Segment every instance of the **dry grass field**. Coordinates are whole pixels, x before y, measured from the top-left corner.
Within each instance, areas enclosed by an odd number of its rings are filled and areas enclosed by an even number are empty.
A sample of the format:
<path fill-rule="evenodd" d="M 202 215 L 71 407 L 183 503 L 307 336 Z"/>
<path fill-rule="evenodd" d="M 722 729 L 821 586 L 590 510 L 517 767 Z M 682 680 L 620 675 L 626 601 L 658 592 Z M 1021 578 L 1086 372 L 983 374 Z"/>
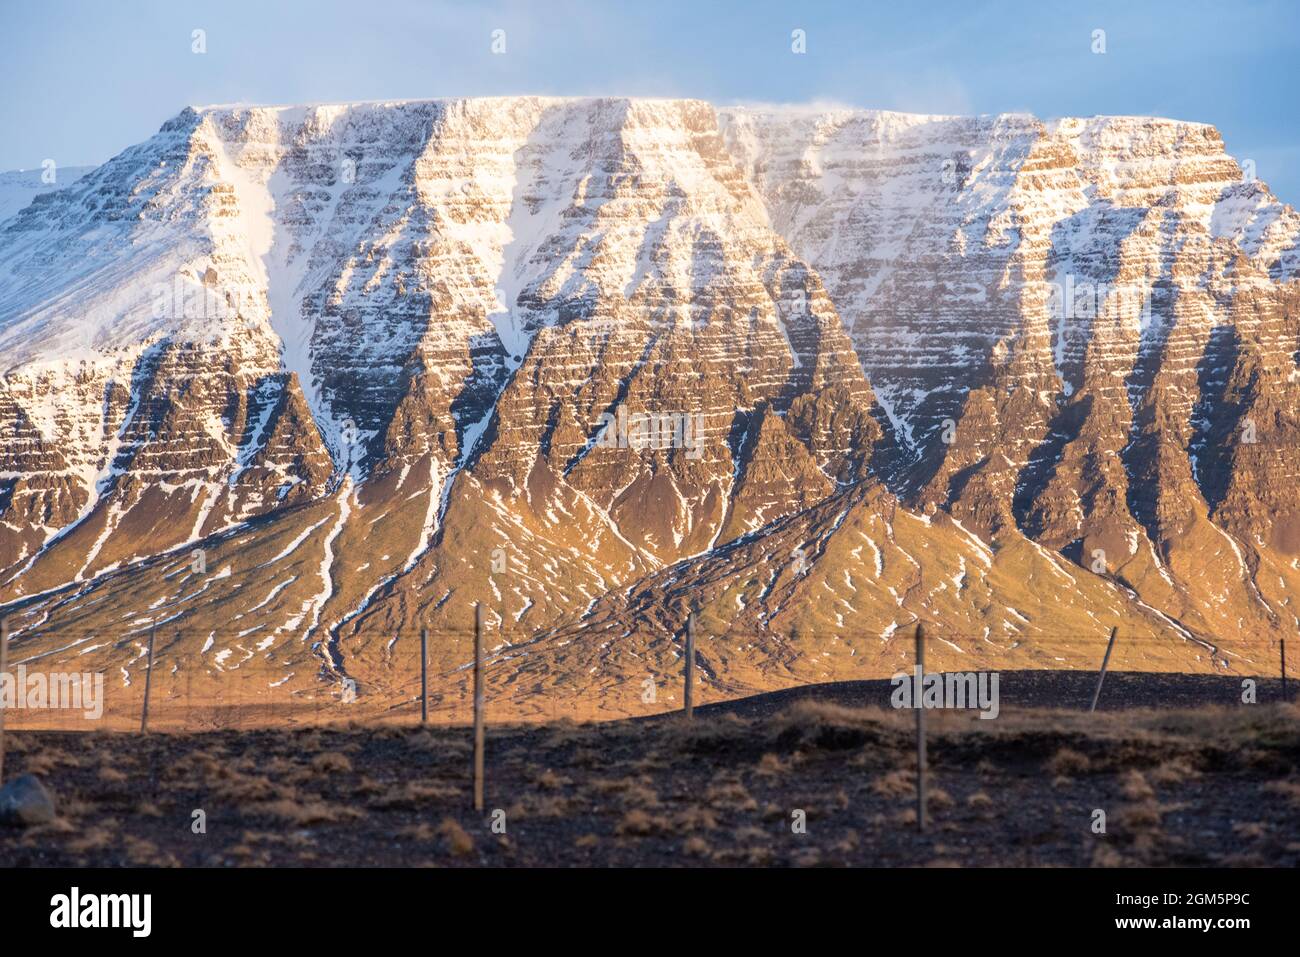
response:
<path fill-rule="evenodd" d="M 630 721 L 493 726 L 488 731 L 486 807 L 481 814 L 471 809 L 471 738 L 466 727 L 393 725 L 149 734 L 24 731 L 10 734 L 6 778 L 29 771 L 42 777 L 61 812 L 55 823 L 31 829 L 0 828 L 0 857 L 7 865 L 302 866 L 957 866 L 1300 866 L 1300 710 L 1293 704 L 1143 708 L 1097 713 L 1006 704 L 997 720 L 979 720 L 973 712 L 928 712 L 931 827 L 921 836 L 915 828 L 913 714 L 879 707 L 844 707 L 830 693 L 818 700 L 766 697 L 701 709 L 690 723 L 675 715 Z M 1097 809 L 1106 812 L 1106 833 L 1092 830 Z M 196 834 L 196 813 L 201 811 L 206 831 Z"/>

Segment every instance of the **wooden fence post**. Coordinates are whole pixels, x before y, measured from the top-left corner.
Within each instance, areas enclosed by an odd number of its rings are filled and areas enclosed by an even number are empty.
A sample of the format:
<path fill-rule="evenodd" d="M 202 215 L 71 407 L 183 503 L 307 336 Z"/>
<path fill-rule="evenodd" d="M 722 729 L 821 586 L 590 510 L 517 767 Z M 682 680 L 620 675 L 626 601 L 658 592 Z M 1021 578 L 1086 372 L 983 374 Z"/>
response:
<path fill-rule="evenodd" d="M 1285 639 L 1281 638 L 1281 669 L 1282 691 L 1282 698 L 1284 703 L 1289 702 L 1288 685 L 1285 651 Z M 2 751 L 0 751 L 0 757 L 2 757 Z"/>
<path fill-rule="evenodd" d="M 474 711 L 474 809 L 482 812 L 484 805 L 484 703 L 482 673 L 482 653 L 483 609 L 481 603 L 476 604 L 474 651 L 474 689 L 473 693 Z"/>
<path fill-rule="evenodd" d="M 154 656 L 154 649 L 155 629 L 151 628 L 148 645 L 147 658 L 147 666 L 141 722 L 141 734 L 148 733 L 148 722 L 152 672 Z"/>
<path fill-rule="evenodd" d="M 1109 660 L 1117 637 L 1117 628 L 1112 626 L 1106 651 L 1104 655 L 1096 687 L 1090 704 L 1089 713 L 1095 712 L 1106 674 Z"/>
<path fill-rule="evenodd" d="M 0 619 L 0 675 L 7 673 L 7 648 L 9 637 L 8 619 Z M 0 702 L 0 786 L 4 779 L 5 739 L 4 706 Z M 15 679 L 12 683 L 16 695 L 18 691 Z"/>
<path fill-rule="evenodd" d="M 421 657 L 420 668 L 421 677 L 420 681 L 421 695 L 421 715 L 420 719 L 422 724 L 427 723 L 427 707 L 428 703 L 427 684 L 427 628 L 421 628 L 420 637 L 420 653 Z"/>
<path fill-rule="evenodd" d="M 684 688 L 684 712 L 687 720 L 693 719 L 693 696 L 695 653 L 695 613 L 688 613 L 686 634 L 685 653 Z"/>
<path fill-rule="evenodd" d="M 916 716 L 917 785 L 916 796 L 917 804 L 916 811 L 918 831 L 924 833 L 927 827 L 927 806 L 926 781 L 927 769 L 925 711 L 923 704 L 924 648 L 924 635 L 922 623 L 918 621 L 915 637 L 915 652 L 916 666 L 914 673 L 913 704 Z"/>

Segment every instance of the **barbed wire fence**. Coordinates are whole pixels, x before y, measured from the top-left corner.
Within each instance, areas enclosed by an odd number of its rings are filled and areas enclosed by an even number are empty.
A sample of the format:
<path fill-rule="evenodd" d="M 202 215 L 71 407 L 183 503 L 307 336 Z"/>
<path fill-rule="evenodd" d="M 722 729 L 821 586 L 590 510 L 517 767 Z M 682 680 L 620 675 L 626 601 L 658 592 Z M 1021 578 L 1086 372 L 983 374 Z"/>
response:
<path fill-rule="evenodd" d="M 38 635 L 16 635 L 4 643 L 11 699 L 5 709 L 10 727 L 195 732 L 278 726 L 319 726 L 337 722 L 465 724 L 473 722 L 474 627 L 405 629 L 385 634 L 381 652 L 373 640 L 340 670 L 331 669 L 305 645 L 291 640 L 260 650 L 240 633 L 198 635 L 162 629 L 117 640 L 115 647 L 144 649 L 112 673 L 77 670 L 77 658 L 52 652 L 24 653 Z M 809 699 L 853 706 L 888 706 L 892 677 L 911 671 L 913 624 L 888 635 L 835 629 L 836 662 L 825 666 L 811 644 L 824 635 L 792 632 L 708 631 L 700 626 L 688 650 L 688 624 L 673 632 L 657 629 L 640 631 L 635 647 L 569 625 L 533 633 L 483 628 L 483 704 L 493 720 L 519 723 L 641 716 L 722 706 L 769 694 L 784 700 Z M 935 673 L 980 671 L 1000 673 L 1002 699 L 1011 706 L 1072 708 L 1222 705 L 1242 700 L 1243 682 L 1252 683 L 1256 701 L 1290 700 L 1285 638 L 1260 641 L 1246 658 L 1237 652 L 1205 657 L 1204 670 L 1153 670 L 1178 646 L 1172 638 L 1116 633 L 1112 647 L 1105 634 L 1033 634 L 995 639 L 985 634 L 953 634 L 928 621 L 926 627 Z M 738 680 L 718 661 L 738 648 L 752 652 L 752 675 Z M 101 631 L 74 636 L 58 631 L 60 651 L 104 638 Z M 1110 697 L 1095 679 L 1106 665 L 1112 674 Z M 563 665 L 556 653 L 577 646 L 577 652 Z M 205 650 L 194 656 L 192 648 L 202 640 Z"/>

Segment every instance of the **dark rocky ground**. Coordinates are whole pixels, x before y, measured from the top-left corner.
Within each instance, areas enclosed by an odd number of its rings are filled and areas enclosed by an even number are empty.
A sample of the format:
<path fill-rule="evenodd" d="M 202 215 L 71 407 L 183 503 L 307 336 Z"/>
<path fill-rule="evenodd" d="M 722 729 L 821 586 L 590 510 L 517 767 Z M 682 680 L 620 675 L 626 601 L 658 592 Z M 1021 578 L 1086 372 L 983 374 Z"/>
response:
<path fill-rule="evenodd" d="M 972 712 L 928 711 L 931 825 L 924 836 L 914 826 L 914 715 L 879 707 L 888 697 L 888 682 L 849 683 L 788 691 L 700 709 L 689 725 L 678 716 L 605 723 L 493 727 L 488 732 L 486 808 L 481 814 L 471 809 L 471 737 L 464 727 L 359 726 L 152 735 L 23 731 L 10 734 L 6 779 L 30 771 L 44 779 L 61 813 L 51 825 L 0 828 L 0 860 L 5 866 L 83 865 L 784 866 L 950 866 L 1300 865 L 1300 708 L 1276 703 L 1276 689 L 1261 687 L 1259 705 L 1240 705 L 1240 681 L 1177 676 L 1111 675 L 1103 697 L 1108 713 L 1083 714 L 1092 686 L 1089 674 L 1042 673 L 1003 676 L 1001 717 L 979 721 Z M 1106 834 L 1091 830 L 1097 809 L 1106 813 Z M 204 811 L 207 833 L 193 833 L 194 811 Z M 806 815 L 806 833 L 795 833 L 796 810 Z M 1037 708 L 1043 700 L 1069 701 L 1068 708 Z"/>

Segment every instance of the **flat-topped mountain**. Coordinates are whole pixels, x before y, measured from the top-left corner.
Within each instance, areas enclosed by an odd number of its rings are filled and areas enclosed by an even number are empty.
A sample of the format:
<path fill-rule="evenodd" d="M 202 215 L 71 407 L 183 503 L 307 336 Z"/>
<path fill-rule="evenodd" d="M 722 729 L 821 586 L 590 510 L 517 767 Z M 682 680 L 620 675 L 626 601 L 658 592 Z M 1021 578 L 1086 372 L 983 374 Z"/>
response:
<path fill-rule="evenodd" d="M 325 106 L 186 108 L 154 136 L 0 222 L 0 595 L 13 632 L 10 661 L 106 672 L 122 701 L 138 694 L 146 636 L 157 629 L 155 693 L 200 699 L 232 685 L 287 701 L 337 693 L 344 677 L 376 702 L 410 695 L 419 628 L 430 629 L 432 666 L 448 690 L 463 682 L 474 602 L 486 604 L 494 658 L 488 676 L 524 715 L 562 700 L 584 713 L 642 712 L 645 675 L 676 681 L 684 613 L 698 609 L 706 698 L 815 680 L 886 676 L 907 659 L 912 624 L 929 622 L 934 667 L 1091 667 L 1114 625 L 1124 631 L 1117 666 L 1273 674 L 1277 639 L 1300 632 L 1300 217 L 1232 158 L 1212 126 L 1152 118 L 939 117 L 798 107 L 716 109 L 703 101 L 513 97 Z"/>

